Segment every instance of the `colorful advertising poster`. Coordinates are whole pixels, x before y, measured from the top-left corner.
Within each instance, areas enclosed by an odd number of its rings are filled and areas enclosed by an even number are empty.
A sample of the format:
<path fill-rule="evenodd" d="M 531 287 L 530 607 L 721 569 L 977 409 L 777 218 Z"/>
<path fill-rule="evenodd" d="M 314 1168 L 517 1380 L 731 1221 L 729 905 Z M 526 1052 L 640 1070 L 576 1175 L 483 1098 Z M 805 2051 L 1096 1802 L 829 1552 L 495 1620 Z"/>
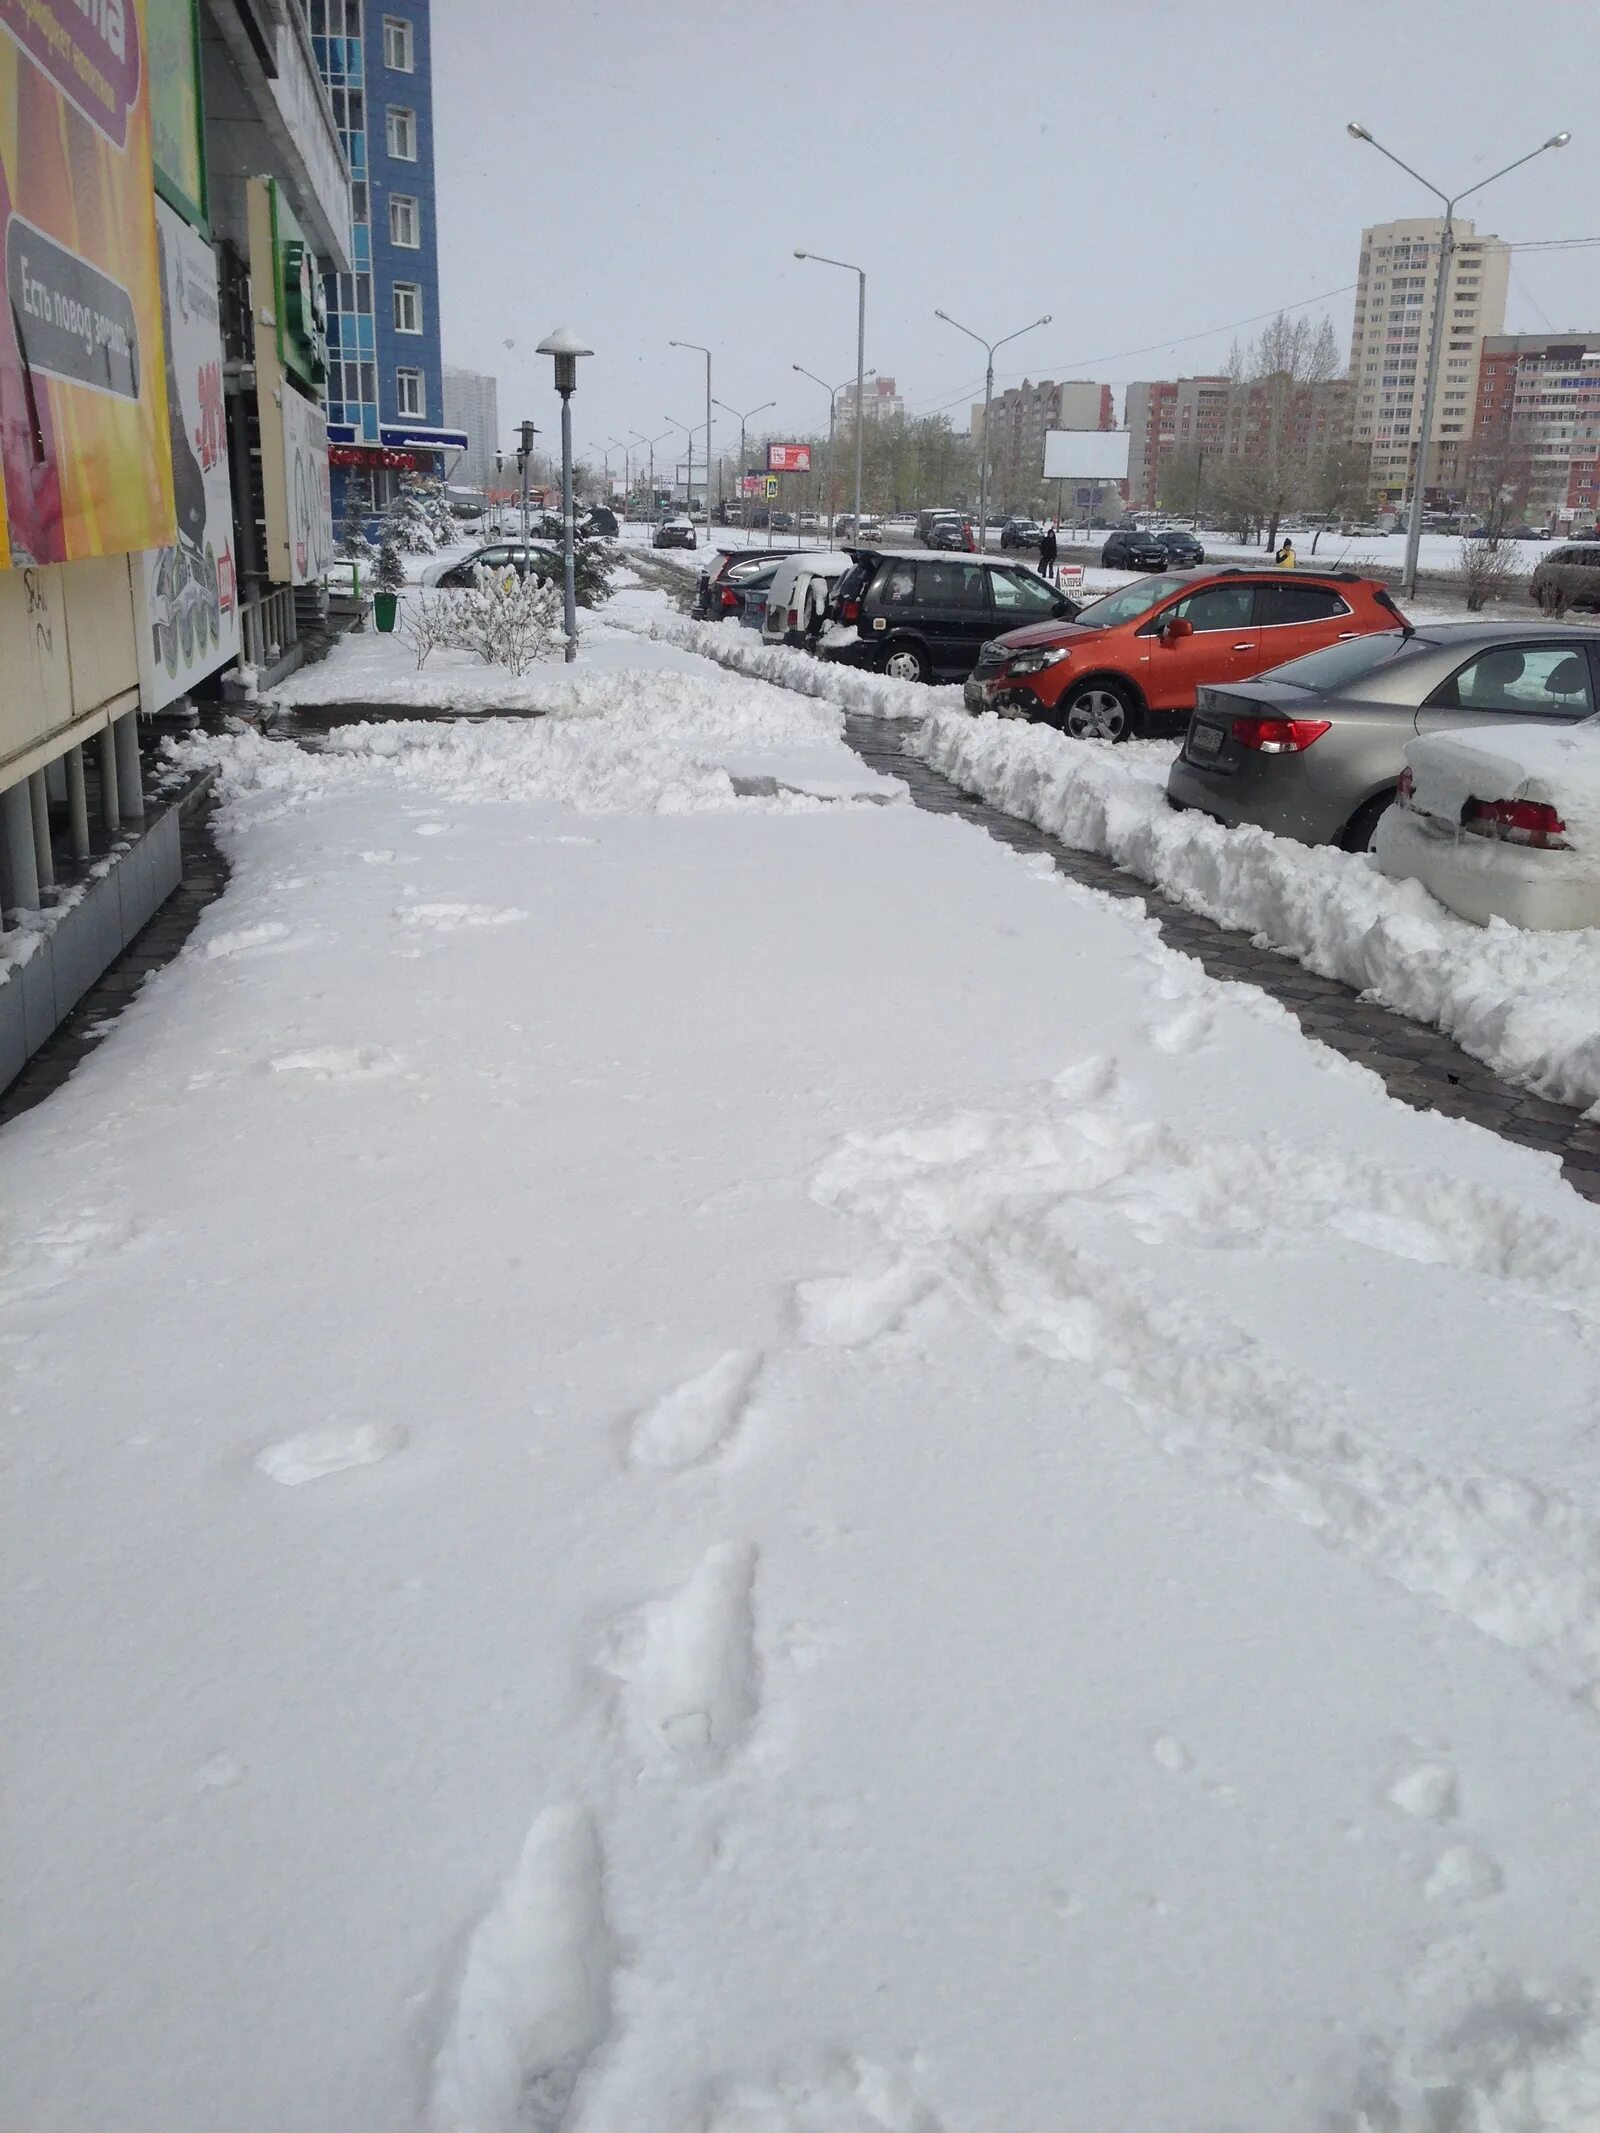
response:
<path fill-rule="evenodd" d="M 165 349 L 165 376 L 178 539 L 174 545 L 142 556 L 146 627 L 141 638 L 141 694 L 146 712 L 160 709 L 237 655 L 239 635 L 216 262 L 210 245 L 161 200 L 156 207 Z"/>
<path fill-rule="evenodd" d="M 767 466 L 769 473 L 776 474 L 787 472 L 809 472 L 811 468 L 811 447 L 806 444 L 782 443 L 769 443 L 767 447 Z"/>
<path fill-rule="evenodd" d="M 207 206 L 201 112 L 200 45 L 197 0 L 146 0 L 153 160 L 157 190 L 192 223 L 204 223 Z"/>
<path fill-rule="evenodd" d="M 0 567 L 74 560 L 167 545 L 175 531 L 163 370 L 149 114 L 145 0 L 0 0 L 0 215 L 8 302 L 0 312 Z"/>
<path fill-rule="evenodd" d="M 320 582 L 331 564 L 334 549 L 326 417 L 321 407 L 305 397 L 286 381 L 281 389 L 288 547 L 287 571 L 274 570 L 274 577 L 284 576 L 294 585 Z M 269 512 L 269 541 L 274 532 Z"/>

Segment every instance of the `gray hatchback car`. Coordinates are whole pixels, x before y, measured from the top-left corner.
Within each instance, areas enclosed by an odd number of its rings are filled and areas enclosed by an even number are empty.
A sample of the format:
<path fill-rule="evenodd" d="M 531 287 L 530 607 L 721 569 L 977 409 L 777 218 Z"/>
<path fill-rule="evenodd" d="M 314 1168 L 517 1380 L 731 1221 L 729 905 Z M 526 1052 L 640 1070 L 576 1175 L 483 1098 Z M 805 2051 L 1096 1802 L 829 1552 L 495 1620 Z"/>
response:
<path fill-rule="evenodd" d="M 1197 809 L 1228 825 L 1250 823 L 1308 844 L 1338 843 L 1351 850 L 1368 850 L 1380 818 L 1393 799 L 1407 742 L 1420 733 L 1516 721 L 1568 724 L 1593 715 L 1600 700 L 1600 630 L 1554 623 L 1519 625 L 1469 620 L 1367 635 L 1303 656 L 1249 682 L 1199 688 L 1183 747 L 1170 772 L 1166 796 L 1173 807 Z"/>

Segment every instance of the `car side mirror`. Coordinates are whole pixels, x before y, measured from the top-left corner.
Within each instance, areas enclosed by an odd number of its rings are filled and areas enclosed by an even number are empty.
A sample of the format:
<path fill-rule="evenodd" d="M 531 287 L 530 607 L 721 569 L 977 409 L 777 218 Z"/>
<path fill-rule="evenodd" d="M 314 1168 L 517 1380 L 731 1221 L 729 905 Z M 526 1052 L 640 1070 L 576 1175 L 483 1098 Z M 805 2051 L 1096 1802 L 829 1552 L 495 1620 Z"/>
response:
<path fill-rule="evenodd" d="M 1165 624 L 1160 633 L 1163 642 L 1169 645 L 1194 635 L 1193 623 L 1187 617 L 1174 617 Z"/>

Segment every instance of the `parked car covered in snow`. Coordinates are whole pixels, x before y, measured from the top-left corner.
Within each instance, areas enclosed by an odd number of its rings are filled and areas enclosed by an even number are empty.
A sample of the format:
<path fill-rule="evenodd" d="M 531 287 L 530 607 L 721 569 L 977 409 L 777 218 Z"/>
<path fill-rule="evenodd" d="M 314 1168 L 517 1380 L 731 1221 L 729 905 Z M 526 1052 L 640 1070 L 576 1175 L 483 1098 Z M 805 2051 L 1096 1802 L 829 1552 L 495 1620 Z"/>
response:
<path fill-rule="evenodd" d="M 482 546 L 454 562 L 446 561 L 433 564 L 424 572 L 423 585 L 443 590 L 463 590 L 472 586 L 476 571 L 481 568 L 493 574 L 514 571 L 520 578 L 532 573 L 546 580 L 560 578 L 563 566 L 562 552 L 553 545 L 537 542 L 501 541 Z"/>
<path fill-rule="evenodd" d="M 1396 793 L 1409 743 L 1428 732 L 1531 722 L 1566 730 L 1594 714 L 1600 695 L 1600 633 L 1580 626 L 1472 621 L 1369 634 L 1279 666 L 1255 680 L 1200 688 L 1181 753 L 1169 773 L 1167 796 L 1173 806 L 1195 808 L 1227 824 L 1251 823 L 1308 844 L 1339 843 L 1352 850 L 1367 850 Z"/>
<path fill-rule="evenodd" d="M 1568 726 L 1516 725 L 1485 732 L 1448 731 L 1418 738 L 1408 745 L 1396 803 L 1379 825 L 1375 849 L 1380 868 L 1392 878 L 1416 880 L 1450 910 L 1481 925 L 1495 918 L 1526 929 L 1564 931 L 1600 926 L 1600 720 L 1598 716 Z"/>
<path fill-rule="evenodd" d="M 777 568 L 768 591 L 761 635 L 765 643 L 811 644 L 824 626 L 835 587 L 853 567 L 853 557 L 842 552 L 804 551 L 784 559 Z"/>
<path fill-rule="evenodd" d="M 756 610 L 751 619 L 758 628 L 764 615 L 765 593 L 771 582 L 772 570 L 780 556 L 788 554 L 789 550 L 721 548 L 699 575 L 693 613 L 699 619 L 745 619 L 746 598 L 759 587 L 761 598 L 752 604 Z"/>

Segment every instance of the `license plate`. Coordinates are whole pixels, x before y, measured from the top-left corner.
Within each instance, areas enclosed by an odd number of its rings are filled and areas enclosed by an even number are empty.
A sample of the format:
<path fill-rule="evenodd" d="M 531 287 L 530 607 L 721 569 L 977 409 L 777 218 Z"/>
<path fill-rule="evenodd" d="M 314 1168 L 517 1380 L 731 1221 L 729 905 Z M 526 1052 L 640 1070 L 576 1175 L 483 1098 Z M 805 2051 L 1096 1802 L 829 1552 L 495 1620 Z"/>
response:
<path fill-rule="evenodd" d="M 1201 724 L 1193 728 L 1188 739 L 1188 753 L 1193 757 L 1209 759 L 1220 754 L 1225 738 L 1223 730 L 1217 727 Z"/>

